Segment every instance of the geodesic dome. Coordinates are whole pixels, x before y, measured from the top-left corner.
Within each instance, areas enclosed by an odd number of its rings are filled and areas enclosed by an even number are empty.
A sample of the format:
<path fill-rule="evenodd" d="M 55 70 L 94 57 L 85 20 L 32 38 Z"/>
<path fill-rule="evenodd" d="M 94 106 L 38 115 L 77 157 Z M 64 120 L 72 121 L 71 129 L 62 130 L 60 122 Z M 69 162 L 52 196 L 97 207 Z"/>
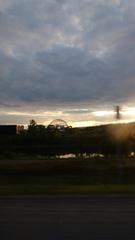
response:
<path fill-rule="evenodd" d="M 66 123 L 67 122 L 61 119 L 56 119 L 52 121 L 48 126 L 49 127 L 53 127 L 57 129 L 61 129 L 69 127 L 68 126 L 68 124 Z"/>

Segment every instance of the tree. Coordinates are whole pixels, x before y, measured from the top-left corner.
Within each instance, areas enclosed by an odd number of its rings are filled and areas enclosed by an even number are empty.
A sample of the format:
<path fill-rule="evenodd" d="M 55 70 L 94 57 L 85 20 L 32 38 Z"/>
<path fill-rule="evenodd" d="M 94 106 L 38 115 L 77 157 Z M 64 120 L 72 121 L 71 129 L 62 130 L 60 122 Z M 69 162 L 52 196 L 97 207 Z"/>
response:
<path fill-rule="evenodd" d="M 36 121 L 32 119 L 31 121 L 30 119 L 30 124 L 28 126 L 28 134 L 35 135 L 37 129 L 37 125 Z"/>
<path fill-rule="evenodd" d="M 36 121 L 32 119 L 30 121 L 30 125 L 28 126 L 35 127 L 37 125 Z"/>

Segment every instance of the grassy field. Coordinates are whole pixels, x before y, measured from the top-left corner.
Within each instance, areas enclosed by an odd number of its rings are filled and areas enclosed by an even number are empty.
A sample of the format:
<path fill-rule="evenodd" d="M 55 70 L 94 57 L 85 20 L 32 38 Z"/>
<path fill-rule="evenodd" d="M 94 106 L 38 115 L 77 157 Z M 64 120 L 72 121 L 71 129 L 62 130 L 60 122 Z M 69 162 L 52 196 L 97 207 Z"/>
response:
<path fill-rule="evenodd" d="M 0 160 L 0 194 L 32 194 L 55 193 L 135 193 L 135 159 L 105 159 L 100 158 L 98 159 L 70 159 L 66 160 L 62 159 L 56 160 L 52 159 L 48 160 Z"/>

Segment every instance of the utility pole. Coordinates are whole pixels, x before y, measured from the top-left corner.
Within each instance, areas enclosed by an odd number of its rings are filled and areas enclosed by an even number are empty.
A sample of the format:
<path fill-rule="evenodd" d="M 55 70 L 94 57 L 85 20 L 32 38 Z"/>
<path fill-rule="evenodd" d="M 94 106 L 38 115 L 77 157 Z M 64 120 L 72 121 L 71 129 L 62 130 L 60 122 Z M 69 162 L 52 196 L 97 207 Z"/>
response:
<path fill-rule="evenodd" d="M 116 140 L 116 155 L 118 158 L 118 163 L 118 164 L 121 163 L 121 159 L 120 160 L 119 158 L 121 158 L 121 147 L 120 137 L 118 136 Z M 119 121 L 121 118 L 120 110 L 121 110 L 120 106 L 118 104 L 115 108 L 116 116 L 115 117 L 118 122 L 119 122 Z M 123 172 L 121 166 L 117 166 L 118 168 L 118 183 L 121 184 L 122 182 L 123 176 L 122 178 L 123 173 L 121 172 Z"/>
<path fill-rule="evenodd" d="M 118 121 L 121 117 L 120 114 L 120 106 L 117 105 L 115 108 L 116 114 L 116 118 Z"/>
<path fill-rule="evenodd" d="M 117 141 L 116 144 L 116 155 L 119 157 L 121 154 L 120 155 L 121 151 L 121 146 L 119 140 L 120 142 L 119 135 L 116 140 Z M 116 116 L 115 117 L 117 121 L 119 121 L 121 117 L 120 114 L 120 107 L 118 104 L 115 108 Z M 117 133 L 116 132 L 116 134 L 117 134 Z"/>

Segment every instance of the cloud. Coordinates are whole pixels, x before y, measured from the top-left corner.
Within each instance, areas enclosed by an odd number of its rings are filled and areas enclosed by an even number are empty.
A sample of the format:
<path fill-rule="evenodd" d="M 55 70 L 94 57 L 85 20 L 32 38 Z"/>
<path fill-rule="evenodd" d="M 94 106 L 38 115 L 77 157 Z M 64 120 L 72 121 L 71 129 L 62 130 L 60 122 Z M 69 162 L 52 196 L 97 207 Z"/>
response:
<path fill-rule="evenodd" d="M 83 108 L 95 107 L 100 108 L 107 106 L 113 106 L 117 104 L 134 104 L 135 100 L 134 94 L 135 84 L 135 70 L 134 66 L 135 52 L 135 17 L 134 13 L 135 9 L 135 3 L 133 0 L 129 1 L 113 0 L 76 0 L 72 1 L 60 0 L 26 0 L 8 0 L 0 2 L 0 74 L 0 104 L 1 108 L 18 108 L 19 105 L 22 109 L 29 107 L 33 109 L 44 106 L 48 108 L 54 106 L 57 108 L 67 108 L 80 108 L 80 115 Z"/>

